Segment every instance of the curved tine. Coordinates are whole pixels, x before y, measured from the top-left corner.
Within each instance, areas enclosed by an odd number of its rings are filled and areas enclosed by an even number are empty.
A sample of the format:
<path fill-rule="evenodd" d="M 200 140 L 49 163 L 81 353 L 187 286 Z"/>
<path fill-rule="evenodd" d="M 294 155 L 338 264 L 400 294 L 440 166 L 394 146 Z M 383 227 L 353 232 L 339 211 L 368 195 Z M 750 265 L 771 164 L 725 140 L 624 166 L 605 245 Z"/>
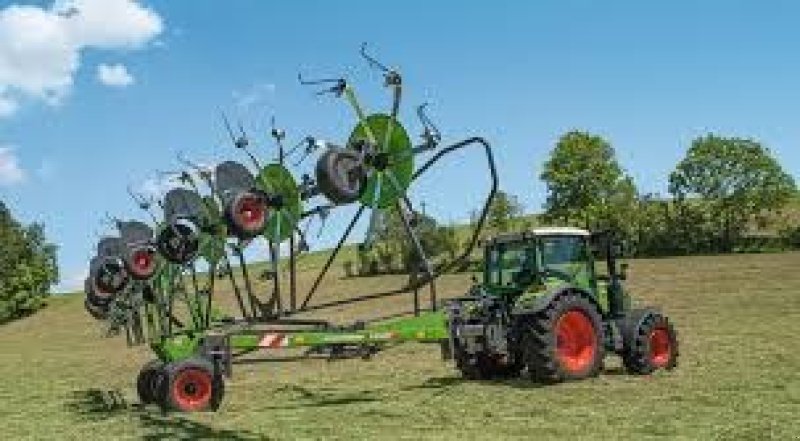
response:
<path fill-rule="evenodd" d="M 207 170 L 206 168 L 199 165 L 200 164 L 195 163 L 187 158 L 185 156 L 182 151 L 179 151 L 176 156 L 178 161 L 182 164 L 199 172 Z"/>
<path fill-rule="evenodd" d="M 157 168 L 156 173 L 157 177 L 164 179 L 164 178 L 170 181 L 174 182 L 175 179 L 180 177 L 183 173 L 182 171 L 170 170 L 158 170 Z"/>
<path fill-rule="evenodd" d="M 338 83 L 344 80 L 340 78 L 327 78 L 311 80 L 307 80 L 303 78 L 301 73 L 298 73 L 298 79 L 301 85 L 316 85 L 325 84 Z"/>
<path fill-rule="evenodd" d="M 290 156 L 294 154 L 301 146 L 305 145 L 312 144 L 316 141 L 314 137 L 308 136 L 307 136 L 304 138 L 291 148 L 289 150 L 286 154 L 286 156 Z"/>
<path fill-rule="evenodd" d="M 363 58 L 367 60 L 368 64 L 372 67 L 382 71 L 387 74 L 391 72 L 391 70 L 371 56 L 366 52 L 367 42 L 363 42 L 360 49 L 360 53 Z"/>
<path fill-rule="evenodd" d="M 227 132 L 229 136 L 234 147 L 242 149 L 246 148 L 250 144 L 247 138 L 241 123 L 239 123 L 239 128 L 242 134 L 238 139 L 234 132 L 229 120 L 224 112 L 221 111 L 222 118 Z"/>
<path fill-rule="evenodd" d="M 118 227 L 121 220 L 112 216 L 107 212 L 105 212 L 103 222 L 108 225 L 116 228 Z"/>
<path fill-rule="evenodd" d="M 441 134 L 436 126 L 428 116 L 425 112 L 425 108 L 430 104 L 426 102 L 417 107 L 417 115 L 425 130 L 427 132 L 437 141 L 441 141 Z"/>
<path fill-rule="evenodd" d="M 231 139 L 232 144 L 235 146 L 237 144 L 236 140 L 237 141 L 229 121 L 226 115 L 223 111 L 220 110 L 220 113 L 227 131 Z"/>
<path fill-rule="evenodd" d="M 286 135 L 285 131 L 276 127 L 275 117 L 274 114 L 271 118 L 271 135 L 279 145 L 282 142 Z"/>
<path fill-rule="evenodd" d="M 143 196 L 134 192 L 130 184 L 129 183 L 126 187 L 127 192 L 137 205 L 146 210 L 151 204 L 151 201 L 149 201 Z"/>
<path fill-rule="evenodd" d="M 239 140 L 243 140 L 249 144 L 249 139 L 246 133 L 242 123 L 240 119 L 236 121 L 241 135 Z"/>

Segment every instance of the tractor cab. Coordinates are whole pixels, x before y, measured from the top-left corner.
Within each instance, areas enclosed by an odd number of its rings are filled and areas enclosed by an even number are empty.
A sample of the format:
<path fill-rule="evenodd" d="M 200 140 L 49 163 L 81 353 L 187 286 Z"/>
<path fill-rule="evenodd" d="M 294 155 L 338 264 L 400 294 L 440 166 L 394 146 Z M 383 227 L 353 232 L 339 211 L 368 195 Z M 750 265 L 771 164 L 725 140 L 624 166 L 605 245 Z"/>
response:
<path fill-rule="evenodd" d="M 483 285 L 484 290 L 493 295 L 505 297 L 509 301 L 522 305 L 529 304 L 537 298 L 560 287 L 572 287 L 581 289 L 596 298 L 604 313 L 619 313 L 625 308 L 626 297 L 620 282 L 625 279 L 625 264 L 618 268 L 617 257 L 620 253 L 620 246 L 614 242 L 611 234 L 607 232 L 594 233 L 578 228 L 561 227 L 557 228 L 540 228 L 525 232 L 497 236 L 485 245 Z M 598 260 L 605 261 L 596 266 Z"/>

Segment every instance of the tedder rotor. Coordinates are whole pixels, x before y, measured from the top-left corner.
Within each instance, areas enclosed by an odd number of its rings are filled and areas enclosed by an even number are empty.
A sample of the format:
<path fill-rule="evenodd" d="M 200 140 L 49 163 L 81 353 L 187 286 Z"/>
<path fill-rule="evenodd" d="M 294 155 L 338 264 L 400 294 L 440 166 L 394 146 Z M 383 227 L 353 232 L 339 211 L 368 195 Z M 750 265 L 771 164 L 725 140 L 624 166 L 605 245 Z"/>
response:
<path fill-rule="evenodd" d="M 617 270 L 611 239 L 606 240 L 607 277 L 596 275 L 590 241 L 600 237 L 581 230 L 537 231 L 514 238 L 497 238 L 486 244 L 483 283 L 476 283 L 466 296 L 443 302 L 437 298 L 436 281 L 442 274 L 469 264 L 499 182 L 490 144 L 478 136 L 441 147 L 441 135 L 421 105 L 416 113 L 422 128 L 421 142 L 414 144 L 400 118 L 403 83 L 401 74 L 377 61 L 361 47 L 361 56 L 382 74 L 393 101 L 388 113 L 367 113 L 351 85 L 342 78 L 309 81 L 299 76 L 301 84 L 326 87 L 318 93 L 343 98 L 356 115 L 356 123 L 341 143 L 325 142 L 309 135 L 291 149 L 284 148 L 285 132 L 273 126 L 271 134 L 278 147 L 278 157 L 263 164 L 250 150 L 250 141 L 240 124 L 236 131 L 222 115 L 233 146 L 247 155 L 249 166 L 231 159 L 208 167 L 177 157 L 186 170 L 166 173 L 174 187 L 162 195 L 148 198 L 129 189 L 130 196 L 149 214 L 150 222 L 115 220 L 116 232 L 100 239 L 85 284 L 85 307 L 92 317 L 107 322 L 109 336 L 125 332 L 129 345 L 149 344 L 156 357 L 142 368 L 136 382 L 140 402 L 178 411 L 216 410 L 223 400 L 225 383 L 236 363 L 276 360 L 275 352 L 296 348 L 306 349 L 299 358 L 369 356 L 390 345 L 406 341 L 437 343 L 468 378 L 484 378 L 527 371 L 538 380 L 574 379 L 596 374 L 606 348 L 620 354 L 631 371 L 642 373 L 675 366 L 677 344 L 671 322 L 655 309 L 631 310 L 620 282 L 625 276 Z M 476 147 L 485 159 L 488 190 L 477 221 L 462 253 L 448 260 L 433 261 L 420 239 L 414 210 L 409 193 L 417 179 L 453 153 Z M 404 286 L 388 292 L 363 292 L 356 296 L 314 303 L 314 298 L 338 255 L 367 210 L 370 222 L 360 249 L 370 250 L 387 212 L 400 218 L 404 236 L 415 256 L 414 277 Z M 308 251 L 307 226 L 316 217 L 324 223 L 330 212 L 351 205 L 356 211 L 306 291 L 298 284 L 298 258 Z M 393 296 L 410 298 L 412 307 L 405 311 L 341 325 L 318 317 L 326 310 Z M 267 244 L 268 266 L 257 278 L 244 254 L 257 240 Z M 303 155 L 293 166 L 316 154 L 315 171 L 296 180 L 287 163 L 296 154 Z M 232 298 L 223 298 L 218 279 L 227 279 Z M 428 291 L 428 306 L 420 304 L 422 291 Z"/>

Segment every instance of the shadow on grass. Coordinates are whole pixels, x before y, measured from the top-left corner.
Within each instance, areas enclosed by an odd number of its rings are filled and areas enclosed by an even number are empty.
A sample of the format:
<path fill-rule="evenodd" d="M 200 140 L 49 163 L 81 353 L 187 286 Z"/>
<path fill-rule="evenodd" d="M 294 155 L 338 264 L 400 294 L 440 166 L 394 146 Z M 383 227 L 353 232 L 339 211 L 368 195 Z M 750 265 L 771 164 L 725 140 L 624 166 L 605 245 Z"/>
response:
<path fill-rule="evenodd" d="M 275 390 L 278 392 L 287 392 L 297 395 L 297 400 L 301 403 L 291 405 L 281 406 L 267 406 L 263 409 L 297 409 L 346 405 L 381 401 L 380 397 L 376 395 L 375 391 L 365 390 L 360 391 L 339 393 L 335 391 L 313 390 L 297 385 L 286 385 Z"/>
<path fill-rule="evenodd" d="M 499 385 L 523 389 L 532 389 L 556 386 L 556 384 L 552 384 L 537 382 L 530 379 L 525 373 L 520 377 L 510 377 L 480 380 L 466 379 L 458 375 L 442 377 L 435 377 L 427 379 L 422 383 L 417 385 L 407 386 L 402 390 L 417 390 L 421 389 L 434 390 L 446 390 L 466 383 Z M 606 368 L 601 371 L 600 376 L 625 376 L 630 375 L 623 367 L 615 367 L 613 368 Z"/>
<path fill-rule="evenodd" d="M 142 439 L 146 440 L 179 439 L 228 440 L 235 441 L 268 440 L 266 436 L 248 431 L 217 429 L 205 424 L 187 418 L 178 414 L 170 414 L 162 412 L 156 408 L 150 408 L 137 404 L 128 404 L 120 392 L 95 389 L 73 391 L 69 396 L 66 406 L 69 411 L 84 421 L 96 421 L 117 418 L 128 418 L 123 424 L 138 425 L 143 432 Z"/>

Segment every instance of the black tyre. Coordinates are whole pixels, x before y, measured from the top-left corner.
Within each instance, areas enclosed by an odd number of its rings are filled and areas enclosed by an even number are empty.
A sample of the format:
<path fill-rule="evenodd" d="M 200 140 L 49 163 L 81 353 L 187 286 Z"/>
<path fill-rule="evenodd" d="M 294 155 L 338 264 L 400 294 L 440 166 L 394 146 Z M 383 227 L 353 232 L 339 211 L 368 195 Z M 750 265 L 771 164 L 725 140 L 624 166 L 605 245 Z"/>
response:
<path fill-rule="evenodd" d="M 98 265 L 92 269 L 90 275 L 95 294 L 101 297 L 105 295 L 112 297 L 125 289 L 128 284 L 130 278 L 124 263 L 121 258 L 113 257 L 104 257 Z"/>
<path fill-rule="evenodd" d="M 108 317 L 108 305 L 99 305 L 93 304 L 89 297 L 85 297 L 84 304 L 86 310 L 94 319 L 99 320 L 106 320 Z"/>
<path fill-rule="evenodd" d="M 332 202 L 336 204 L 347 204 L 357 201 L 365 188 L 366 178 L 359 154 L 352 150 L 337 148 L 329 148 L 318 160 L 316 168 L 317 184 L 322 194 Z"/>
<path fill-rule="evenodd" d="M 104 320 L 108 318 L 109 308 L 113 295 L 109 294 L 97 295 L 93 282 L 89 279 L 86 279 L 84 287 L 86 296 L 84 302 L 85 309 L 92 317 L 98 320 Z"/>
<path fill-rule="evenodd" d="M 186 220 L 180 220 L 165 226 L 159 233 L 157 239 L 157 246 L 158 250 L 162 256 L 172 263 L 179 264 L 184 264 L 192 261 L 196 257 L 199 250 L 199 230 L 193 223 Z"/>
<path fill-rule="evenodd" d="M 200 358 L 193 358 L 168 364 L 164 367 L 166 378 L 166 386 L 164 403 L 166 408 L 184 412 L 204 411 L 217 409 L 224 395 L 224 382 L 221 375 L 215 370 L 213 365 L 210 361 Z"/>
<path fill-rule="evenodd" d="M 164 363 L 160 360 L 152 360 L 144 365 L 138 374 L 136 383 L 138 396 L 141 404 L 146 405 L 160 402 L 161 398 L 160 394 L 161 386 L 165 378 L 164 369 Z"/>
<path fill-rule="evenodd" d="M 605 353 L 604 342 L 604 330 L 601 317 L 594 303 L 578 293 L 566 293 L 553 299 L 547 307 L 540 311 L 524 318 L 522 325 L 521 348 L 525 365 L 533 381 L 545 383 L 573 380 L 596 376 L 600 371 Z"/>
<path fill-rule="evenodd" d="M 622 321 L 621 328 L 623 339 L 623 364 L 630 373 L 644 375 L 649 374 L 659 369 L 672 369 L 676 367 L 679 353 L 677 335 L 672 324 L 667 316 L 651 308 L 634 310 Z"/>

